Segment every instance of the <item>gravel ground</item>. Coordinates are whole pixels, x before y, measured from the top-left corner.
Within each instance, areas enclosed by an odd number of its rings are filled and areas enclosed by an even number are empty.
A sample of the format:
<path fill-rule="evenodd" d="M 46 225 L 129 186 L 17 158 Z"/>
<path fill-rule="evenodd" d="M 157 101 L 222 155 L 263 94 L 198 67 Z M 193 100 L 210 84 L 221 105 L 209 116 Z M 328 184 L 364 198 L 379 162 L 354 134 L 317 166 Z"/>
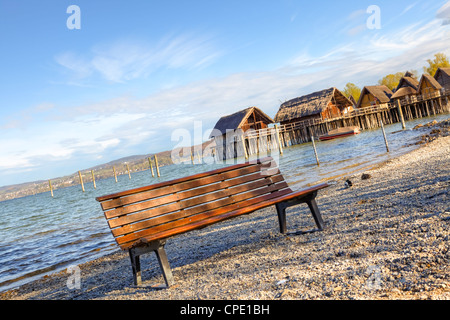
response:
<path fill-rule="evenodd" d="M 153 284 L 164 283 L 154 253 L 142 256 L 143 286 L 134 287 L 128 254 L 121 251 L 79 266 L 80 276 L 79 283 L 73 281 L 76 273 L 64 271 L 0 294 L 0 299 L 39 300 L 101 299 L 114 300 L 140 299 L 157 300 L 236 299 L 240 300 L 315 299 L 350 300 L 357 299 L 422 299 L 450 300 L 450 253 L 449 249 L 450 219 L 449 185 L 450 155 L 449 119 L 441 123 L 416 129 L 425 131 L 420 148 L 365 172 L 330 183 L 330 187 L 320 191 L 317 200 L 326 225 L 325 231 L 299 235 L 296 231 L 314 228 L 314 222 L 305 204 L 287 209 L 288 235 L 279 234 L 275 208 L 269 208 L 203 229 L 185 234 L 168 240 L 166 250 L 173 270 L 175 285 L 167 289 L 156 289 Z M 353 184 L 347 188 L 344 182 L 347 178 Z"/>

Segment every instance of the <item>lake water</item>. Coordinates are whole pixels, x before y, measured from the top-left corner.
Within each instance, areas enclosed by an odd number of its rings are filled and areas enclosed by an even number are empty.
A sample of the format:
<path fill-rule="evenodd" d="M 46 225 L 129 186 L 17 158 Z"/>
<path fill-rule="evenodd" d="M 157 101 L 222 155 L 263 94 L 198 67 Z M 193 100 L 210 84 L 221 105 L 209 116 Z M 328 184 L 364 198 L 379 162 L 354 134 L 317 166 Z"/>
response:
<path fill-rule="evenodd" d="M 126 175 L 119 176 L 117 184 L 113 178 L 96 181 L 97 189 L 90 183 L 85 183 L 85 192 L 78 186 L 55 190 L 53 199 L 48 192 L 22 198 L 0 202 L 0 291 L 15 287 L 49 273 L 59 271 L 71 265 L 83 263 L 115 251 L 119 250 L 110 232 L 100 206 L 95 197 L 215 169 L 228 164 L 179 164 L 160 168 L 161 178 L 152 177 L 150 170 L 132 174 L 131 179 Z M 363 131 L 358 135 L 315 143 L 320 163 L 318 167 L 311 143 L 284 148 L 284 155 L 272 154 L 278 161 L 281 172 L 290 185 L 295 190 L 320 181 L 328 181 L 348 175 L 361 172 L 381 162 L 413 150 L 416 146 L 407 146 L 424 132 L 410 129 L 419 123 L 424 124 L 435 119 L 439 121 L 448 118 L 448 114 L 406 122 L 407 130 L 401 130 L 401 123 L 385 126 L 390 152 L 387 153 L 381 129 Z"/>

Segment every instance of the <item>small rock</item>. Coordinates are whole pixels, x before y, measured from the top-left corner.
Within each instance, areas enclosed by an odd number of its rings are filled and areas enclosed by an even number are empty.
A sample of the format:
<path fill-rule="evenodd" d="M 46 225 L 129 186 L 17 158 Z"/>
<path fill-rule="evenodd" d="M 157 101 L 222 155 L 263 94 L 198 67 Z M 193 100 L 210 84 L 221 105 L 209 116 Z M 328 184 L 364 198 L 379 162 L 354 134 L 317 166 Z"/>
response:
<path fill-rule="evenodd" d="M 363 173 L 361 177 L 362 180 L 365 180 L 371 178 L 371 175 L 369 174 Z"/>

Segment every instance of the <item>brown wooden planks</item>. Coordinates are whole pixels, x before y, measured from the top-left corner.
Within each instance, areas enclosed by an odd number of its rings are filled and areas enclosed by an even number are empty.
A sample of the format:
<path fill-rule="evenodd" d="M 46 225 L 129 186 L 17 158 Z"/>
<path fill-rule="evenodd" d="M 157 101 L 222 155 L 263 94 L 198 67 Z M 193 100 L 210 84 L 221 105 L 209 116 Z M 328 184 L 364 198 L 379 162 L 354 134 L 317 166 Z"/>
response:
<path fill-rule="evenodd" d="M 215 201 L 207 203 L 200 197 L 193 208 L 189 208 L 173 212 L 140 222 L 135 223 L 131 223 L 131 217 L 122 219 L 110 220 L 110 227 L 113 228 L 123 225 L 123 227 L 112 230 L 114 236 L 124 235 L 125 234 L 172 221 L 217 208 L 223 207 L 227 205 L 243 201 L 265 194 L 287 188 L 289 187 L 284 181 L 282 175 L 278 175 L 269 179 L 252 182 L 250 185 L 239 186 L 234 188 L 221 199 L 215 199 Z M 273 186 L 267 187 L 267 183 L 275 183 Z M 246 204 L 242 203 L 241 206 Z"/>
<path fill-rule="evenodd" d="M 122 197 L 139 193 L 146 191 L 153 190 L 162 187 L 188 181 L 221 173 L 252 165 L 261 164 L 266 167 L 270 163 L 275 163 L 271 157 L 266 158 L 260 159 L 255 162 L 251 162 L 242 164 L 238 164 L 231 166 L 210 171 L 186 177 L 176 179 L 151 185 L 147 186 L 124 191 L 116 193 L 98 197 L 96 199 L 97 201 L 102 202 L 115 199 Z"/>
<path fill-rule="evenodd" d="M 253 165 L 222 173 L 216 174 L 212 176 L 202 177 L 198 179 L 194 179 L 186 182 L 182 182 L 178 184 L 166 186 L 167 185 L 162 186 L 158 189 L 154 189 L 150 191 L 146 191 L 121 198 L 106 201 L 102 203 L 103 210 L 118 208 L 143 201 L 149 200 L 179 192 L 196 188 L 226 180 L 254 173 L 258 173 L 262 177 L 264 176 L 260 174 L 260 165 Z M 109 218 L 131 212 L 132 209 L 126 209 L 122 214 L 120 210 L 116 211 L 106 211 L 107 218 Z M 228 184 L 233 185 L 233 179 Z M 203 191 L 200 189 L 199 193 Z"/>
<path fill-rule="evenodd" d="M 200 205 L 208 201 L 216 201 L 222 198 L 228 198 L 232 201 L 243 201 L 247 196 L 253 194 L 251 192 L 259 194 L 264 193 L 272 192 L 276 190 L 256 189 L 254 188 L 260 188 L 268 185 L 269 184 L 283 181 L 284 184 L 278 184 L 277 187 L 279 189 L 288 187 L 281 175 L 277 175 L 277 176 L 255 181 L 248 184 L 233 187 L 225 191 L 221 190 L 218 192 L 201 196 L 196 198 L 189 199 L 168 205 L 128 215 L 114 219 L 108 221 L 110 228 L 113 228 L 151 218 L 167 214 L 171 212 L 188 209 L 189 206 Z M 238 197 L 237 194 L 245 192 L 246 191 L 251 191 Z"/>
<path fill-rule="evenodd" d="M 231 212 L 238 211 L 237 215 L 253 212 L 258 209 L 253 209 L 251 206 L 290 193 L 290 190 L 283 190 L 263 195 L 249 200 L 244 203 L 237 203 L 224 207 L 214 209 L 188 218 L 175 221 L 144 230 L 121 237 L 116 238 L 117 243 L 121 246 L 129 246 L 136 241 L 142 238 L 144 238 L 149 241 L 160 239 L 178 234 L 190 230 L 196 229 L 203 225 L 204 226 L 216 222 L 213 218 L 210 223 L 198 224 L 200 221 L 218 216 L 225 215 Z M 194 229 L 190 228 L 190 225 L 196 226 Z M 261 208 L 266 206 L 265 204 Z"/>
<path fill-rule="evenodd" d="M 108 219 L 154 207 L 156 207 L 173 202 L 182 200 L 202 194 L 219 190 L 250 181 L 265 178 L 258 172 L 254 172 L 254 168 L 245 168 L 245 171 L 240 171 L 235 174 L 247 174 L 247 175 L 234 179 L 220 182 L 227 177 L 218 177 L 221 179 L 214 178 L 214 181 L 208 181 L 215 183 L 201 187 L 197 187 L 194 189 L 188 187 L 193 185 L 192 184 L 178 188 L 177 186 L 173 186 L 171 192 L 166 194 L 162 197 L 156 198 L 151 197 L 148 201 L 144 201 L 123 207 L 119 207 L 105 212 L 105 215 Z M 188 190 L 173 194 L 174 190 L 179 190 L 183 190 L 187 189 Z M 140 195 L 136 195 L 132 197 L 138 196 L 142 200 L 147 200 Z M 195 181 L 195 185 L 197 186 L 197 181 Z"/>

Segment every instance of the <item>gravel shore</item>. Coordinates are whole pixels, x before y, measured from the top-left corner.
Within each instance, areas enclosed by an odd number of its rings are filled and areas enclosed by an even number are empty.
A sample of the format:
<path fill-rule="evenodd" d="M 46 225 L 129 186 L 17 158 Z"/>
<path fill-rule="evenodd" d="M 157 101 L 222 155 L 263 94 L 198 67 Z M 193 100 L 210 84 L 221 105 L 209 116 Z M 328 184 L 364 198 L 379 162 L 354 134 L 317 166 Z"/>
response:
<path fill-rule="evenodd" d="M 81 275 L 79 284 L 73 281 L 75 272 L 64 271 L 0 294 L 0 299 L 37 300 L 103 299 L 112 300 L 140 299 L 157 300 L 236 299 L 240 300 L 315 299 L 349 300 L 356 299 L 422 299 L 450 300 L 450 203 L 449 199 L 450 169 L 450 139 L 447 122 L 440 126 L 417 128 L 430 138 L 422 139 L 423 145 L 417 149 L 365 172 L 330 182 L 330 187 L 320 191 L 317 200 L 326 225 L 324 231 L 306 234 L 295 234 L 296 231 L 314 228 L 314 222 L 306 204 L 287 209 L 288 235 L 278 233 L 278 222 L 275 208 L 269 208 L 203 229 L 185 234 L 168 240 L 166 248 L 176 284 L 168 289 L 157 289 L 152 285 L 164 282 L 154 253 L 142 256 L 143 286 L 134 287 L 128 254 L 121 251 L 78 266 Z M 346 187 L 344 182 L 348 179 L 352 182 L 352 187 Z"/>

